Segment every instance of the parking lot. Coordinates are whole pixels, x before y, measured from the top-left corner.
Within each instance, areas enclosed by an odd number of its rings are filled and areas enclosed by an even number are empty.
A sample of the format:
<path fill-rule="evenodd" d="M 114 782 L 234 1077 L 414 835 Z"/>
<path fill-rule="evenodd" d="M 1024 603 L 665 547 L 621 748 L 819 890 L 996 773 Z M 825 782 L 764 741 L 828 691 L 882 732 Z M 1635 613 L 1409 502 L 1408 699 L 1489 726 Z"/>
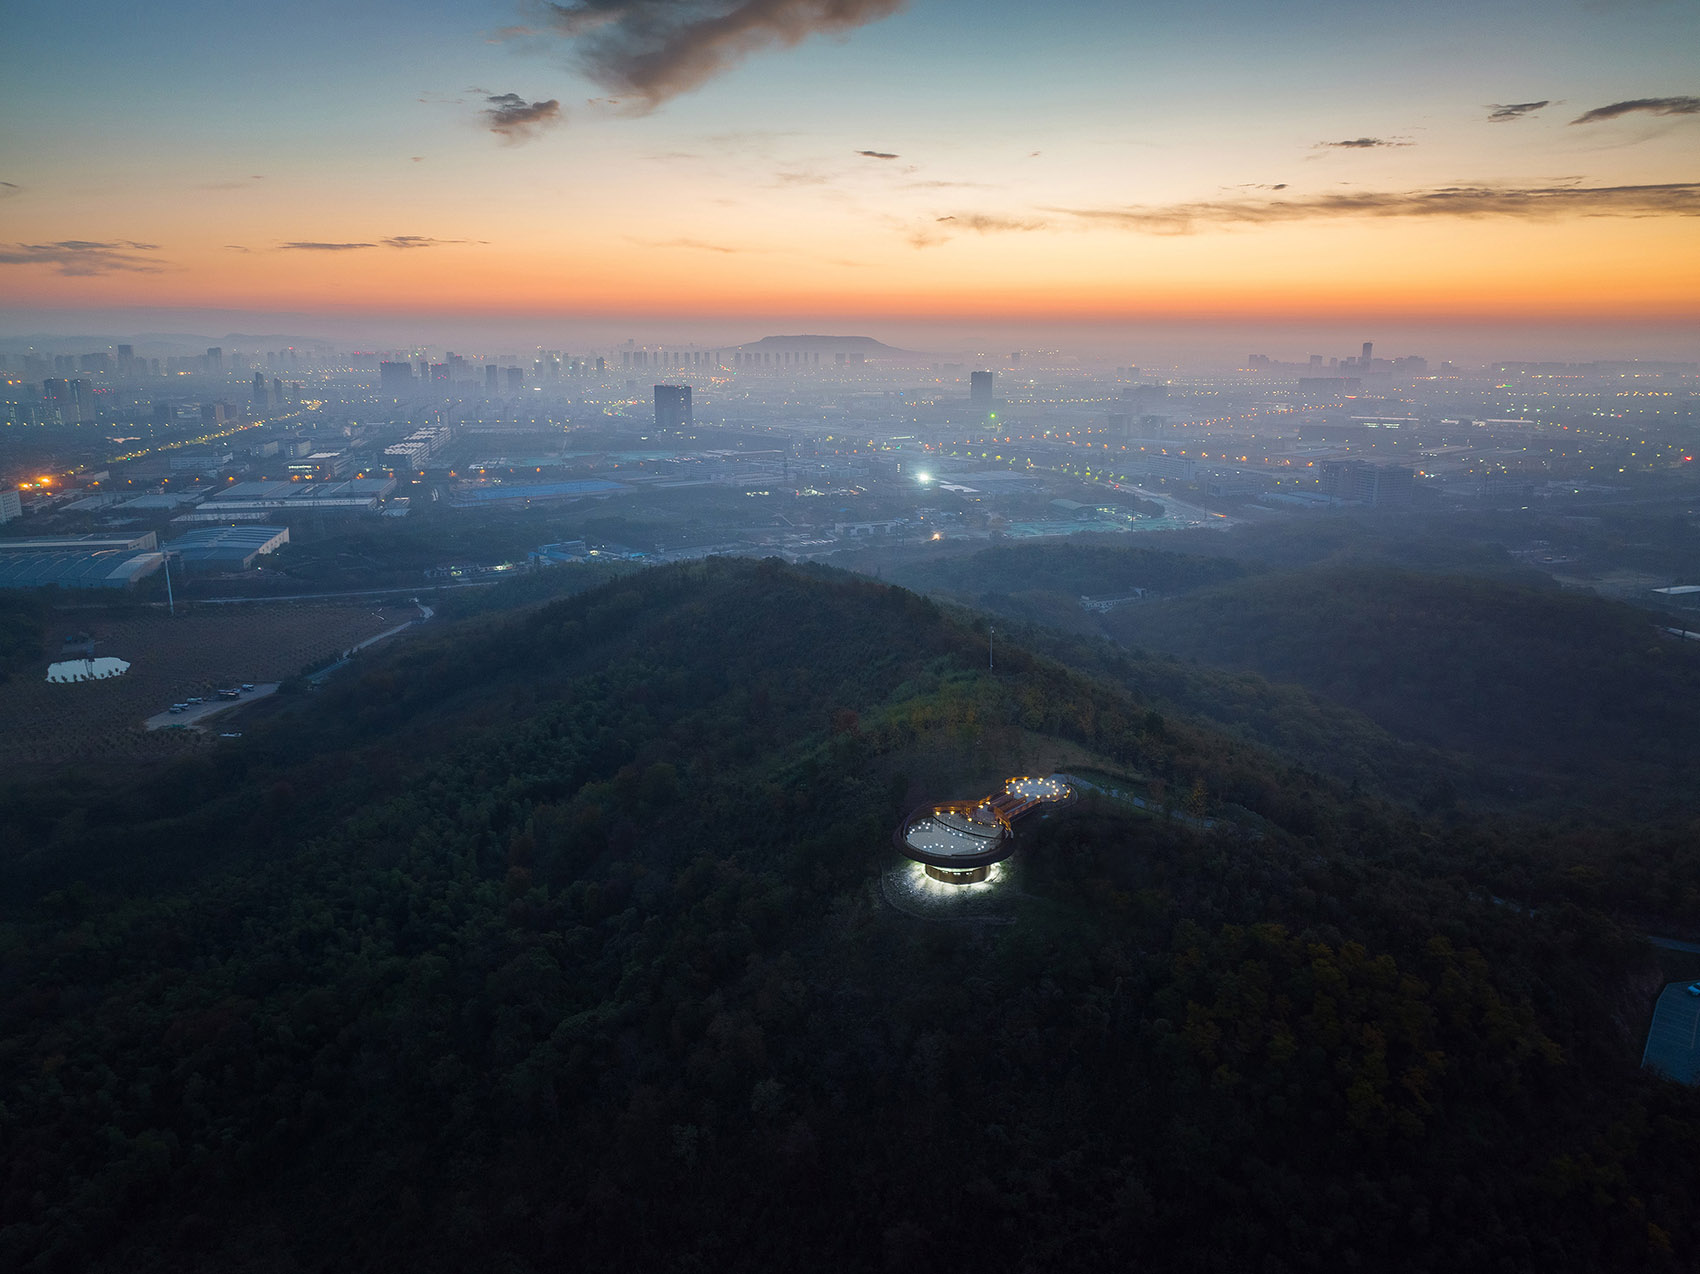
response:
<path fill-rule="evenodd" d="M 270 682 L 259 684 L 236 699 L 214 698 L 198 704 L 189 704 L 182 712 L 172 713 L 169 708 L 147 719 L 145 723 L 147 730 L 154 730 L 171 727 L 198 727 L 198 723 L 274 693 L 280 683 Z"/>

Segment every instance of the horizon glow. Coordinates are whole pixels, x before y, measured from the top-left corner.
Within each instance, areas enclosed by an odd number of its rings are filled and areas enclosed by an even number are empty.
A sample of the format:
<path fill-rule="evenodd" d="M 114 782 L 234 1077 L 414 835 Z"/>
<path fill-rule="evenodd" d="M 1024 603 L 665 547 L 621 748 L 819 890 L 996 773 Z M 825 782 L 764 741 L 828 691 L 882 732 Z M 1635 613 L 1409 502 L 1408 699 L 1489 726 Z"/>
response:
<path fill-rule="evenodd" d="M 948 0 L 864 4 L 863 24 L 756 51 L 702 77 L 689 65 L 649 97 L 608 93 L 609 59 L 586 63 L 588 45 L 543 31 L 519 4 L 378 3 L 353 13 L 312 0 L 283 20 L 194 3 L 144 15 L 109 2 L 92 4 L 76 41 L 62 39 L 59 14 L 40 6 L 11 22 L 0 99 L 14 130 L 0 161 L 0 321 L 13 332 L 213 312 L 389 333 L 534 322 L 611 330 L 655 322 L 694 332 L 810 323 L 887 330 L 913 343 L 1062 330 L 1109 340 L 1149 325 L 1204 333 L 1250 328 L 1440 332 L 1493 326 L 1669 355 L 1693 348 L 1700 291 L 1700 106 L 1692 56 L 1700 21 L 1692 6 L 1429 5 L 1412 14 L 1313 0 L 1277 14 L 1240 1 L 1146 14 L 1092 0 L 1049 11 Z"/>

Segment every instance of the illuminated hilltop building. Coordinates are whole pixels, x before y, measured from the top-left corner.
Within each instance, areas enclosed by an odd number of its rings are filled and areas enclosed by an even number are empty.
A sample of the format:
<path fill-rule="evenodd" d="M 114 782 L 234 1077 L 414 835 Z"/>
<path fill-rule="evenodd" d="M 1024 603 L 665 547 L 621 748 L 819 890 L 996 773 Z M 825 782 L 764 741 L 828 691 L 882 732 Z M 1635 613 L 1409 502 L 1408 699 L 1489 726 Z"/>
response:
<path fill-rule="evenodd" d="M 1037 810 L 1063 806 L 1073 801 L 1075 792 L 1062 774 L 1045 776 L 1019 776 L 1008 779 L 999 792 L 977 800 L 938 803 L 918 808 L 903 821 L 894 838 L 904 855 L 921 864 L 929 878 L 950 885 L 970 885 L 988 880 L 994 865 L 1009 857 L 1015 850 L 1015 823 Z"/>

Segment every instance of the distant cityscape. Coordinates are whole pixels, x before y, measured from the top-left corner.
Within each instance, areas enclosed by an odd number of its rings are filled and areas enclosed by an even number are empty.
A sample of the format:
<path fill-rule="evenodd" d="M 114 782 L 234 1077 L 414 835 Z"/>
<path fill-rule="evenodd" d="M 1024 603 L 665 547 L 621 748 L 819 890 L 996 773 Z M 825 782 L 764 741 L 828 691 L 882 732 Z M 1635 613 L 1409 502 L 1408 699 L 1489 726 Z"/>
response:
<path fill-rule="evenodd" d="M 174 557 L 188 573 L 262 573 L 271 554 L 367 519 L 376 526 L 425 511 L 452 520 L 546 509 L 565 529 L 522 555 L 441 552 L 421 578 L 475 578 L 479 573 L 600 556 L 660 562 L 718 553 L 814 559 L 863 548 L 1212 527 L 1358 508 L 1438 512 L 1690 498 L 1688 430 L 1694 420 L 1700 365 L 1647 362 L 1436 364 L 1415 353 L 1381 357 L 1368 340 L 1353 354 L 1284 359 L 1256 352 L 1230 368 L 1101 362 L 1056 349 L 942 356 L 898 349 L 868 337 L 799 335 L 714 348 L 661 345 L 467 354 L 434 349 L 354 351 L 230 338 L 192 354 L 164 341 L 115 343 L 103 349 L 11 349 L 0 355 L 7 470 L 0 496 L 0 578 L 17 586 L 136 587 Z M 257 536 L 212 536 L 244 526 Z M 620 535 L 596 534 L 613 517 Z"/>

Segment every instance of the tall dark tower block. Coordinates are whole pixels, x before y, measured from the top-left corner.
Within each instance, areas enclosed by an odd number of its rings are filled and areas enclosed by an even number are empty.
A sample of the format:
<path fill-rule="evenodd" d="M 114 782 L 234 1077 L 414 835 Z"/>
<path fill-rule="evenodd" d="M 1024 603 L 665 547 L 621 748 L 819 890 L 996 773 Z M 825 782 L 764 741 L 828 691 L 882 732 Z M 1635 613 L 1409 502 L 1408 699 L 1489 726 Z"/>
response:
<path fill-rule="evenodd" d="M 971 375 L 971 402 L 974 407 L 989 411 L 993 405 L 994 383 L 994 373 L 990 371 L 973 371 Z"/>
<path fill-rule="evenodd" d="M 655 403 L 655 425 L 658 430 L 680 430 L 693 425 L 692 392 L 689 386 L 655 385 L 654 389 Z"/>

